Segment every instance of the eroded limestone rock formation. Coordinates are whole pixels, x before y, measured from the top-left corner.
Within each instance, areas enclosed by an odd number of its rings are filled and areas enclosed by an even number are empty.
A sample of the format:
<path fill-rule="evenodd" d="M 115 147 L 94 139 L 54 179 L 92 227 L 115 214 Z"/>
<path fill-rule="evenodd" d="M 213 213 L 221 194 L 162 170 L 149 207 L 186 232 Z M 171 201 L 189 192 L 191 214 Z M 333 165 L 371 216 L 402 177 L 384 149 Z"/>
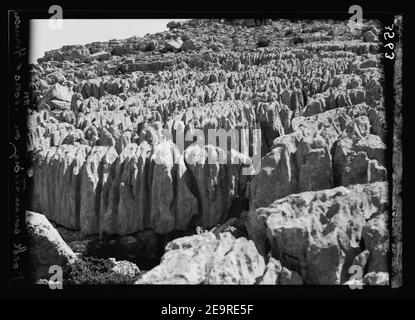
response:
<path fill-rule="evenodd" d="M 63 237 L 77 247 L 92 237 L 112 237 L 131 254 L 162 258 L 159 265 L 142 276 L 136 283 L 250 284 L 347 284 L 350 277 L 349 266 L 361 267 L 364 277 L 359 283 L 380 285 L 388 283 L 388 234 L 387 187 L 388 167 L 385 111 L 379 48 L 379 27 L 376 22 L 366 20 L 363 29 L 350 30 L 346 22 L 331 21 L 215 20 L 201 19 L 169 24 L 169 31 L 143 37 L 92 43 L 84 46 L 66 46 L 46 53 L 32 69 L 32 101 L 36 106 L 28 115 L 28 149 L 32 157 L 33 172 L 30 210 L 43 214 L 56 225 Z M 196 230 L 212 231 L 195 235 Z"/>

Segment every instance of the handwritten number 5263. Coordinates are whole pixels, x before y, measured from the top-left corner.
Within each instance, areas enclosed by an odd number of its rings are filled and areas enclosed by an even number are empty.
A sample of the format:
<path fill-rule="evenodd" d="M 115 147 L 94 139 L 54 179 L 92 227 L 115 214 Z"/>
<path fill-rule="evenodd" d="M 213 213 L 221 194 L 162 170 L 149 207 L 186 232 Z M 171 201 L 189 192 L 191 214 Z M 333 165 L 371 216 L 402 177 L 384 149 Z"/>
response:
<path fill-rule="evenodd" d="M 395 37 L 395 33 L 392 31 L 394 27 L 393 23 L 391 26 L 386 26 L 385 29 L 389 31 L 383 33 L 383 35 L 385 40 L 388 41 L 389 39 L 393 39 Z M 395 56 L 393 51 L 395 47 L 393 43 L 391 42 L 388 43 L 383 46 L 386 47 L 392 51 L 390 52 L 386 52 L 385 54 L 385 58 L 392 60 L 393 60 Z"/>

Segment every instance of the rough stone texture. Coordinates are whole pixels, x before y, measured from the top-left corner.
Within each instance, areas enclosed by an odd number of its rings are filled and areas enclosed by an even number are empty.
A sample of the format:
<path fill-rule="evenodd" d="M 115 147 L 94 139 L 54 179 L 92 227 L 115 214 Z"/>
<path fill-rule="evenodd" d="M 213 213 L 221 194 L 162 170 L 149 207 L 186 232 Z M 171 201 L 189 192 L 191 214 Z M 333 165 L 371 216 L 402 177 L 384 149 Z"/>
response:
<path fill-rule="evenodd" d="M 33 160 L 33 189 L 30 208 L 46 215 L 68 241 L 109 237 L 129 253 L 157 259 L 161 257 L 165 243 L 198 230 L 211 230 L 217 237 L 200 246 L 189 240 L 198 260 L 192 262 L 181 250 L 166 249 L 166 262 L 150 272 L 144 283 L 158 282 L 208 283 L 341 284 L 348 280 L 347 266 L 354 264 L 363 268 L 363 275 L 371 274 L 364 283 L 384 283 L 389 253 L 386 204 L 387 131 L 381 55 L 379 44 L 380 27 L 373 21 L 365 21 L 363 29 L 351 31 L 346 22 L 233 19 L 196 19 L 181 23 L 169 23 L 167 31 L 142 37 L 91 43 L 83 46 L 66 46 L 46 53 L 31 70 L 33 108 L 28 115 L 28 148 Z M 262 256 L 274 255 L 258 273 L 245 270 L 246 264 L 235 267 L 233 259 L 240 261 L 245 254 L 256 256 L 253 251 L 248 253 L 237 247 L 252 238 Z M 203 267 L 213 254 L 222 259 L 211 271 Z M 228 255 L 222 254 L 222 246 L 235 248 Z M 179 268 L 190 271 L 181 279 Z M 168 270 L 173 278 L 163 275 L 160 270 Z M 217 136 L 208 136 L 213 128 Z"/>
<path fill-rule="evenodd" d="M 303 281 L 298 273 L 290 270 L 285 267 L 282 267 L 281 262 L 272 257 L 270 257 L 265 269 L 263 276 L 260 279 L 257 284 L 266 285 L 302 285 Z"/>
<path fill-rule="evenodd" d="M 26 211 L 26 226 L 29 238 L 29 251 L 30 263 L 32 267 L 30 270 L 30 278 L 36 282 L 40 279 L 50 279 L 49 269 L 53 264 L 64 268 L 67 264 L 72 263 L 76 260 L 76 256 L 67 244 L 63 240 L 57 231 L 47 219 L 44 215 L 29 211 Z"/>
<path fill-rule="evenodd" d="M 166 234 L 175 230 L 185 230 L 190 226 L 202 225 L 212 227 L 226 219 L 233 201 L 244 194 L 247 178 L 242 176 L 242 168 L 251 166 L 251 159 L 233 150 L 227 153 L 218 147 L 207 146 L 205 151 L 196 146 L 187 148 L 185 154 L 181 155 L 176 145 L 166 139 L 152 148 L 145 140 L 140 145 L 128 143 L 119 155 L 113 146 L 86 146 L 62 145 L 37 153 L 35 158 L 33 206 L 48 215 L 50 219 L 68 228 L 79 229 L 86 235 L 105 232 L 126 235 L 149 228 L 160 234 Z M 189 153 L 197 153 L 200 161 L 188 163 Z M 50 197 L 51 192 L 57 196 Z"/>
<path fill-rule="evenodd" d="M 140 272 L 139 268 L 134 264 L 128 261 L 118 261 L 112 260 L 116 264 L 110 270 L 113 272 L 122 276 L 128 276 L 133 278 L 134 277 L 141 273 Z"/>
<path fill-rule="evenodd" d="M 63 145 L 42 151 L 36 155 L 34 161 L 34 176 L 33 209 L 43 213 L 51 220 L 70 229 L 80 229 L 80 204 L 82 195 L 81 190 L 81 183 L 82 169 L 90 149 L 88 146 L 77 147 L 72 145 Z"/>
<path fill-rule="evenodd" d="M 261 278 L 259 279 L 258 284 L 265 285 L 275 285 L 279 283 L 281 279 L 282 266 L 281 265 L 280 261 L 279 261 L 272 257 L 271 256 L 266 266 L 264 272 Z"/>
<path fill-rule="evenodd" d="M 363 238 L 366 249 L 371 253 L 367 263 L 367 272 L 389 272 L 389 263 L 388 259 L 389 255 L 389 245 L 388 220 L 388 215 L 385 211 L 379 213 L 367 221 L 367 222 L 363 230 Z"/>
<path fill-rule="evenodd" d="M 346 186 L 355 183 L 367 183 L 386 180 L 387 174 L 384 166 L 386 145 L 381 140 L 379 136 L 369 134 L 358 141 L 347 138 L 339 140 L 336 146 L 334 157 L 335 168 L 334 177 L 337 185 L 342 185 Z"/>
<path fill-rule="evenodd" d="M 372 272 L 367 274 L 366 274 L 363 279 L 363 284 L 370 285 L 389 285 L 389 274 L 385 272 L 381 272 L 375 273 L 376 272 Z"/>
<path fill-rule="evenodd" d="M 236 239 L 231 235 L 227 233 L 222 233 L 217 237 L 211 233 L 206 233 L 188 237 L 180 238 L 172 241 L 166 247 L 166 251 L 161 260 L 161 264 L 143 275 L 135 284 L 254 284 L 257 278 L 263 275 L 265 268 L 264 258 L 258 253 L 253 242 L 243 238 Z"/>
<path fill-rule="evenodd" d="M 261 168 L 258 174 L 254 176 L 250 182 L 247 194 L 250 200 L 250 206 L 251 210 L 269 205 L 274 201 L 293 193 L 326 189 L 334 186 L 373 182 L 386 180 L 386 170 L 384 164 L 386 146 L 378 136 L 370 134 L 370 120 L 366 115 L 371 109 L 362 104 L 353 107 L 339 108 L 310 117 L 297 117 L 291 122 L 294 132 L 275 139 L 273 143 L 273 149 L 261 161 Z"/>
<path fill-rule="evenodd" d="M 357 266 L 360 267 L 363 272 L 366 270 L 367 263 L 370 256 L 370 252 L 369 250 L 365 250 L 363 251 L 355 257 L 351 265 Z"/>
<path fill-rule="evenodd" d="M 402 38 L 400 36 L 395 45 L 396 51 L 396 58 L 394 64 L 394 77 L 393 84 L 394 90 L 393 127 L 393 146 L 392 165 L 393 169 L 392 176 L 392 202 L 391 223 L 392 227 L 391 238 L 392 257 L 391 283 L 392 288 L 397 288 L 402 286 L 402 270 L 403 266 L 402 257 L 402 201 L 403 195 L 402 191 L 403 167 L 402 138 L 403 128 L 403 116 L 402 107 L 403 99 L 402 82 L 403 70 L 402 66 L 403 56 Z M 398 35 L 402 35 L 403 29 L 403 16 L 396 16 L 396 28 Z"/>
<path fill-rule="evenodd" d="M 340 284 L 348 279 L 348 270 L 354 259 L 360 252 L 360 245 L 362 238 L 366 248 L 374 258 L 369 258 L 369 265 L 377 271 L 383 271 L 382 258 L 386 257 L 377 251 L 379 245 L 386 241 L 385 232 L 385 222 L 378 217 L 386 216 L 387 192 L 387 184 L 378 182 L 366 185 L 354 185 L 347 189 L 343 187 L 314 192 L 305 192 L 291 195 L 276 201 L 267 207 L 258 209 L 249 213 L 247 223 L 248 232 L 262 254 L 266 253 L 268 243 L 274 257 L 280 260 L 283 265 L 294 271 L 298 272 L 306 284 Z"/>
<path fill-rule="evenodd" d="M 297 272 L 293 271 L 290 270 L 284 267 L 281 272 L 280 279 L 280 283 L 278 284 L 285 285 L 302 285 L 303 283 L 303 281 L 301 277 Z"/>

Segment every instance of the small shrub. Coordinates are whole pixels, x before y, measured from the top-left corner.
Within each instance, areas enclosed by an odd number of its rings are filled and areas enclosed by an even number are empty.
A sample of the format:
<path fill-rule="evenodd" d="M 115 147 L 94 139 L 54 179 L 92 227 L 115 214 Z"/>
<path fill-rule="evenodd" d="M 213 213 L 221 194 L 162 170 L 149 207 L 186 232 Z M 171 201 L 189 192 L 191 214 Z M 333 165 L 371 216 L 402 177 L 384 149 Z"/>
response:
<path fill-rule="evenodd" d="M 115 265 L 111 260 L 91 257 L 83 257 L 72 264 L 68 265 L 64 272 L 64 281 L 69 284 L 101 284 L 105 283 L 106 276 Z"/>
<path fill-rule="evenodd" d="M 112 269 L 115 265 L 113 261 L 109 259 L 105 259 L 90 257 L 84 257 L 79 259 L 74 263 L 67 266 L 64 270 L 63 278 L 65 284 L 86 284 L 90 285 L 105 284 L 133 284 L 138 279 L 138 275 L 134 276 L 114 272 Z"/>

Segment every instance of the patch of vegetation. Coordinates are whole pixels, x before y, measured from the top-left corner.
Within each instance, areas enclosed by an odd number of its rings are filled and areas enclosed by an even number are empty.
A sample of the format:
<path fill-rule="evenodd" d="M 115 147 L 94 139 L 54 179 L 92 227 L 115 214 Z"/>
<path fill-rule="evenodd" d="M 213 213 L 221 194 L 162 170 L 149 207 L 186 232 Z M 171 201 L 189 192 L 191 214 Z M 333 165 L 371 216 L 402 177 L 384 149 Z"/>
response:
<path fill-rule="evenodd" d="M 90 257 L 84 257 L 79 259 L 74 263 L 69 265 L 64 269 L 63 278 L 65 284 L 86 284 L 90 285 L 105 284 L 133 284 L 138 279 L 138 275 L 133 277 L 132 275 L 117 273 L 111 269 L 115 266 L 114 262 L 109 259 L 105 259 Z"/>
<path fill-rule="evenodd" d="M 65 268 L 63 277 L 65 282 L 68 284 L 101 284 L 105 283 L 106 278 L 111 271 L 110 271 L 115 265 L 111 260 L 107 259 L 103 259 L 91 257 L 84 257 L 69 265 Z"/>

